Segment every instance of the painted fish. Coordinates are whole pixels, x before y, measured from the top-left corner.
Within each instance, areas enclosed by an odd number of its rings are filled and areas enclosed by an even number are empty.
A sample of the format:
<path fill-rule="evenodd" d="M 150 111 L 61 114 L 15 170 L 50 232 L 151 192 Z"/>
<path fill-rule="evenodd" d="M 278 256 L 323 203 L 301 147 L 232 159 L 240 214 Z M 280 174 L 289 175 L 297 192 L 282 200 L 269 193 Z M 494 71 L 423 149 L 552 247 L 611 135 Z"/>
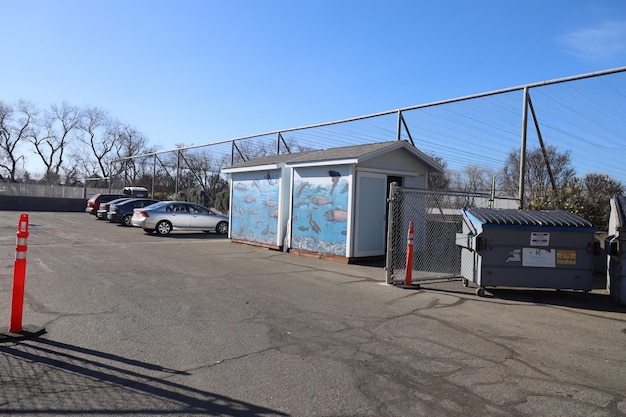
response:
<path fill-rule="evenodd" d="M 268 172 L 265 176 L 266 181 L 267 179 L 268 184 L 272 186 L 272 184 L 273 186 L 276 182 L 277 181 L 271 178 L 271 174 Z"/>
<path fill-rule="evenodd" d="M 325 218 L 327 221 L 338 222 L 347 222 L 347 211 L 342 209 L 340 206 L 337 207 L 331 210 L 326 211 L 324 214 Z"/>
<path fill-rule="evenodd" d="M 308 182 L 304 181 L 298 187 L 296 193 L 296 197 L 299 197 L 304 190 L 306 188 L 310 187 L 310 184 Z"/>
<path fill-rule="evenodd" d="M 327 175 L 331 176 L 331 188 L 330 193 L 331 195 L 338 184 L 341 177 L 341 174 L 338 172 L 333 170 L 329 170 Z"/>
<path fill-rule="evenodd" d="M 261 194 L 263 191 L 260 186 L 257 180 L 253 180 L 252 183 L 252 185 L 258 189 Z"/>
<path fill-rule="evenodd" d="M 322 205 L 331 204 L 332 202 L 332 200 L 320 195 L 316 196 L 311 196 L 309 199 L 311 202 L 312 203 L 319 206 Z"/>
<path fill-rule="evenodd" d="M 312 215 L 312 211 L 310 211 L 310 216 L 309 223 L 311 227 L 314 232 L 319 234 L 321 232 L 321 228 L 319 226 L 313 219 Z"/>

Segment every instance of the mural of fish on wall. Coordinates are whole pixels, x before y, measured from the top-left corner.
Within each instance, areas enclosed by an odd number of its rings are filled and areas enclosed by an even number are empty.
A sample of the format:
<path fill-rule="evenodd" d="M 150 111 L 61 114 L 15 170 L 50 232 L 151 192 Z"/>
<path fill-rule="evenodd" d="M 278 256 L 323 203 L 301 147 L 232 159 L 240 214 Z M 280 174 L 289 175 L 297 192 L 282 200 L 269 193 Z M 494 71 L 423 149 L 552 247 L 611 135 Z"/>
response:
<path fill-rule="evenodd" d="M 344 207 L 348 207 L 349 189 L 349 172 L 347 167 L 333 167 L 333 169 L 315 169 L 298 171 L 294 173 L 292 211 L 291 246 L 296 249 L 300 249 L 314 252 L 345 256 L 347 244 L 346 224 L 348 220 L 348 212 Z M 300 176 L 299 172 L 310 174 L 304 177 Z"/>
<path fill-rule="evenodd" d="M 260 172 L 255 175 L 253 174 L 247 178 L 234 181 L 232 201 L 237 215 L 232 217 L 231 238 L 267 244 L 278 244 L 275 242 L 278 226 L 278 202 L 279 188 L 278 173 Z"/>
<path fill-rule="evenodd" d="M 327 221 L 336 222 L 347 222 L 347 219 L 348 215 L 347 211 L 342 209 L 341 206 L 338 206 L 333 209 L 325 212 L 324 215 Z"/>
<path fill-rule="evenodd" d="M 330 194 L 332 195 L 334 190 L 338 184 L 341 177 L 341 175 L 338 171 L 330 170 L 326 173 L 331 177 L 331 183 L 332 185 L 330 190 Z"/>

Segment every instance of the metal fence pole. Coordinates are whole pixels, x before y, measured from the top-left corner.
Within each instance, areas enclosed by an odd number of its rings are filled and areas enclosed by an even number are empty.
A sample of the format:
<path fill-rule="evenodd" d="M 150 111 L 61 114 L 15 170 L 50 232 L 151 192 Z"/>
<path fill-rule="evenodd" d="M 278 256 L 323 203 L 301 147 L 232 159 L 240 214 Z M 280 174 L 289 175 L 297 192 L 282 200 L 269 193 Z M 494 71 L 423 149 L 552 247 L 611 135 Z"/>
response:
<path fill-rule="evenodd" d="M 524 195 L 525 191 L 524 187 L 525 171 L 526 148 L 527 136 L 527 124 L 528 102 L 528 87 L 525 87 L 523 91 L 523 101 L 522 124 L 522 134 L 520 151 L 519 172 L 519 188 L 518 192 L 519 202 L 519 208 L 522 209 L 524 208 Z"/>
<path fill-rule="evenodd" d="M 153 164 L 152 183 L 152 192 L 151 197 L 154 198 L 155 198 L 155 188 L 156 172 L 157 156 L 156 153 L 153 157 Z"/>
<path fill-rule="evenodd" d="M 393 248 L 394 222 L 394 213 L 397 189 L 398 187 L 398 183 L 394 182 L 390 184 L 390 188 L 388 202 L 387 227 L 386 264 L 385 266 L 386 274 L 386 284 L 393 284 L 394 271 L 393 268 L 393 254 L 394 246 Z"/>

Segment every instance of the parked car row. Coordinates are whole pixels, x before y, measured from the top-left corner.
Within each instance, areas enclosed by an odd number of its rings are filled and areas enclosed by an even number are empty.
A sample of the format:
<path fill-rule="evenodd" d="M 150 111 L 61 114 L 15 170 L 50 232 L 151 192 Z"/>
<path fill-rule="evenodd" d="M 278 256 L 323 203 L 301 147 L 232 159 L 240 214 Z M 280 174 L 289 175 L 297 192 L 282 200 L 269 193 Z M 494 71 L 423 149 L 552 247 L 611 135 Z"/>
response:
<path fill-rule="evenodd" d="M 110 194 L 97 194 L 88 200 L 86 212 L 93 214 L 100 220 L 106 220 L 129 227 L 133 226 L 142 228 L 148 234 L 156 233 L 160 235 L 167 235 L 173 231 L 202 231 L 206 233 L 213 232 L 220 234 L 229 233 L 228 217 L 215 212 L 204 206 L 190 202 L 178 201 L 160 201 L 148 198 L 129 197 L 128 195 Z"/>

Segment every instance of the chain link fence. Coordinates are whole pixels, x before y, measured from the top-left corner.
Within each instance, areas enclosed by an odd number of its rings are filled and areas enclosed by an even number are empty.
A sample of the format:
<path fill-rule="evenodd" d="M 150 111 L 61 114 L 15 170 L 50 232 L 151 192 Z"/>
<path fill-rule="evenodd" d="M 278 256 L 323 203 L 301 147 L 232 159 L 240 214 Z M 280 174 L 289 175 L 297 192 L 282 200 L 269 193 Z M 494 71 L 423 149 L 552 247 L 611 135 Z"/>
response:
<path fill-rule="evenodd" d="M 490 194 L 407 188 L 398 186 L 394 183 L 390 187 L 388 211 L 388 230 L 386 264 L 387 283 L 392 284 L 406 283 L 407 271 L 407 246 L 409 223 L 414 222 L 412 275 L 411 281 L 422 281 L 460 277 L 461 269 L 461 249 L 456 244 L 456 234 L 462 232 L 463 217 L 460 210 L 465 207 L 510 207 L 514 204 L 508 200 L 494 199 Z"/>

